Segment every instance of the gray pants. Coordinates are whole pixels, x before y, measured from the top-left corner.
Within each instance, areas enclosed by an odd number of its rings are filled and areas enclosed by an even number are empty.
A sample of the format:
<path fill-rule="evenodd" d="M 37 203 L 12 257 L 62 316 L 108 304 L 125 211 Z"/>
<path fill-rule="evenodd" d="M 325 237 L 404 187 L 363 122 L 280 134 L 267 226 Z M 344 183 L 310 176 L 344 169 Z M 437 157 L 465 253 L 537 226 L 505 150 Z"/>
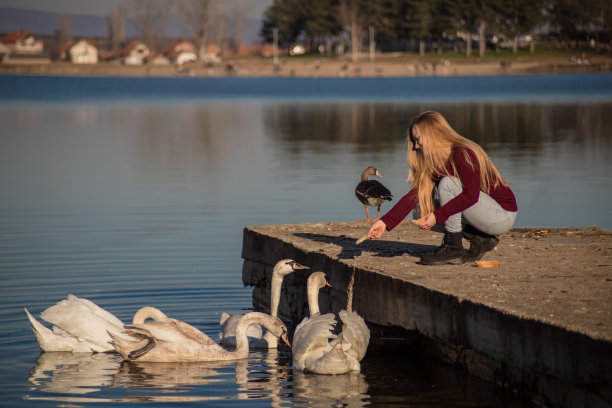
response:
<path fill-rule="evenodd" d="M 485 233 L 491 235 L 498 235 L 508 232 L 516 220 L 517 212 L 508 211 L 504 209 L 493 199 L 488 195 L 481 191 L 477 202 L 462 212 L 450 216 L 444 224 L 445 230 L 452 232 L 458 232 L 462 231 L 464 225 L 468 224 Z M 462 193 L 462 186 L 459 178 L 446 176 L 441 179 L 436 189 L 438 194 L 440 206 L 444 205 L 457 196 Z"/>

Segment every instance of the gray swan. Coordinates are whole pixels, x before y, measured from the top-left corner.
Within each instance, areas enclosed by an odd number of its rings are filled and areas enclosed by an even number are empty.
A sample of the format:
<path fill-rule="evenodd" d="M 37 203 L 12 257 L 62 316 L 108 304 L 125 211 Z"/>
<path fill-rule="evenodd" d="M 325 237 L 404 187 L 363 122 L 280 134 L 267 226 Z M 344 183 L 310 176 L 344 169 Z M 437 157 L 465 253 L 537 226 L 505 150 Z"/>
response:
<path fill-rule="evenodd" d="M 284 277 L 298 270 L 305 270 L 309 268 L 298 263 L 291 259 L 283 259 L 275 264 L 272 274 L 270 294 L 270 315 L 276 317 L 278 312 L 282 285 Z M 220 343 L 226 346 L 235 346 L 236 342 L 235 335 L 236 331 L 236 327 L 242 316 L 238 314 L 234 315 L 223 313 L 220 320 L 221 330 L 219 337 Z M 275 349 L 278 345 L 278 337 L 267 331 L 264 336 L 260 326 L 255 325 L 249 327 L 248 331 L 249 343 L 249 347 L 254 348 Z"/>
<path fill-rule="evenodd" d="M 186 362 L 236 360 L 248 357 L 249 349 L 247 334 L 248 327 L 254 324 L 262 325 L 274 335 L 281 338 L 289 345 L 286 326 L 280 319 L 260 312 L 253 312 L 245 314 L 240 320 L 236 328 L 236 350 L 232 351 L 225 349 L 205 334 L 194 327 L 181 321 L 167 317 L 159 310 L 152 308 L 155 321 L 138 324 L 126 325 L 122 338 L 111 333 L 113 347 L 125 360 L 149 362 Z"/>

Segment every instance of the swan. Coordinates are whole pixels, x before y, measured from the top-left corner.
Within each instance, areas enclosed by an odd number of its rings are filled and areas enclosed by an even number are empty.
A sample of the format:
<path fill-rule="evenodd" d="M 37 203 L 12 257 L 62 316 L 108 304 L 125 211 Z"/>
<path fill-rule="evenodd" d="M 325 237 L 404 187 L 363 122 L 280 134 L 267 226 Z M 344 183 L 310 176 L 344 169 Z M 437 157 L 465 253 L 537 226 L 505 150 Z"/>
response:
<path fill-rule="evenodd" d="M 376 168 L 369 166 L 361 173 L 361 180 L 356 187 L 355 191 L 355 195 L 364 206 L 366 214 L 366 219 L 362 221 L 374 221 L 370 218 L 369 213 L 368 206 L 376 206 L 378 210 L 376 220 L 380 219 L 380 207 L 384 201 L 391 201 L 393 196 L 390 191 L 383 184 L 376 180 L 368 180 L 368 175 L 374 175 L 382 178 L 382 176 Z"/>
<path fill-rule="evenodd" d="M 308 279 L 307 288 L 310 317 L 305 317 L 296 328 L 293 340 L 293 368 L 302 371 L 308 371 L 320 374 L 340 374 L 360 371 L 360 360 L 364 357 L 369 341 L 370 333 L 364 321 L 357 313 L 345 310 L 340 311 L 338 319 L 334 313 L 320 314 L 318 302 L 318 291 L 327 284 L 324 272 L 314 272 Z M 339 325 L 341 329 L 340 334 L 333 334 Z"/>
<path fill-rule="evenodd" d="M 247 334 L 247 330 L 250 325 L 257 324 L 262 325 L 276 336 L 281 338 L 289 345 L 286 326 L 280 319 L 260 312 L 253 312 L 245 314 L 241 319 L 236 329 L 236 339 L 237 343 L 235 351 L 226 350 L 205 334 L 194 327 L 181 321 L 167 317 L 160 311 L 154 308 L 150 308 L 155 321 L 138 324 L 126 325 L 122 336 L 111 334 L 113 348 L 127 360 L 149 362 L 186 362 L 234 360 L 248 358 L 249 348 Z"/>
<path fill-rule="evenodd" d="M 283 259 L 275 264 L 272 274 L 270 296 L 270 316 L 277 317 L 281 294 L 281 290 L 284 277 L 297 270 L 305 270 L 309 268 L 298 263 L 291 259 Z M 226 346 L 235 346 L 236 342 L 235 335 L 236 331 L 236 327 L 242 315 L 230 315 L 224 312 L 222 313 L 220 321 L 221 329 L 219 336 L 220 343 Z M 249 338 L 249 347 L 254 348 L 276 349 L 278 345 L 278 337 L 267 331 L 262 339 L 262 330 L 260 326 L 253 325 L 249 327 L 247 334 Z"/>
<path fill-rule="evenodd" d="M 44 310 L 39 317 L 54 325 L 51 330 L 39 322 L 25 307 L 24 309 L 30 322 L 33 332 L 42 351 L 49 352 L 55 351 L 82 352 L 104 352 L 115 351 L 110 344 L 111 339 L 108 333 L 113 333 L 122 337 L 124 323 L 112 314 L 89 300 L 69 294 L 67 298 Z M 133 323 L 142 323 L 151 312 L 145 309 L 141 309 L 134 315 Z"/>

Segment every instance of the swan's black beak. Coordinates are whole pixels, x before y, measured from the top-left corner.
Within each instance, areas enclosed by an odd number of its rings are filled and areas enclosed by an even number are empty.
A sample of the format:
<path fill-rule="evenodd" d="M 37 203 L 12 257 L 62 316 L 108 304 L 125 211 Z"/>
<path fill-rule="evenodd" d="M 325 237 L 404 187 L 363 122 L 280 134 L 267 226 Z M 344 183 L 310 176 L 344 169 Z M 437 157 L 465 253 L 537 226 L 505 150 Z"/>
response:
<path fill-rule="evenodd" d="M 281 335 L 281 339 L 291 348 L 291 345 L 286 332 Z"/>

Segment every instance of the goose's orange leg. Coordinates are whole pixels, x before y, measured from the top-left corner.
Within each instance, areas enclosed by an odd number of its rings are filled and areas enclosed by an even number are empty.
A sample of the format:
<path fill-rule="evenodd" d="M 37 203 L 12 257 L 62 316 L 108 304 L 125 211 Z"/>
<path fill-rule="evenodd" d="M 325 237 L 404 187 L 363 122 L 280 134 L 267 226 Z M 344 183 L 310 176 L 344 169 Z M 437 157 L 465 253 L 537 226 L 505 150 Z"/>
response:
<path fill-rule="evenodd" d="M 366 214 L 366 219 L 362 220 L 363 221 L 372 221 L 372 220 L 369 215 L 369 213 L 368 206 L 364 206 Z"/>

